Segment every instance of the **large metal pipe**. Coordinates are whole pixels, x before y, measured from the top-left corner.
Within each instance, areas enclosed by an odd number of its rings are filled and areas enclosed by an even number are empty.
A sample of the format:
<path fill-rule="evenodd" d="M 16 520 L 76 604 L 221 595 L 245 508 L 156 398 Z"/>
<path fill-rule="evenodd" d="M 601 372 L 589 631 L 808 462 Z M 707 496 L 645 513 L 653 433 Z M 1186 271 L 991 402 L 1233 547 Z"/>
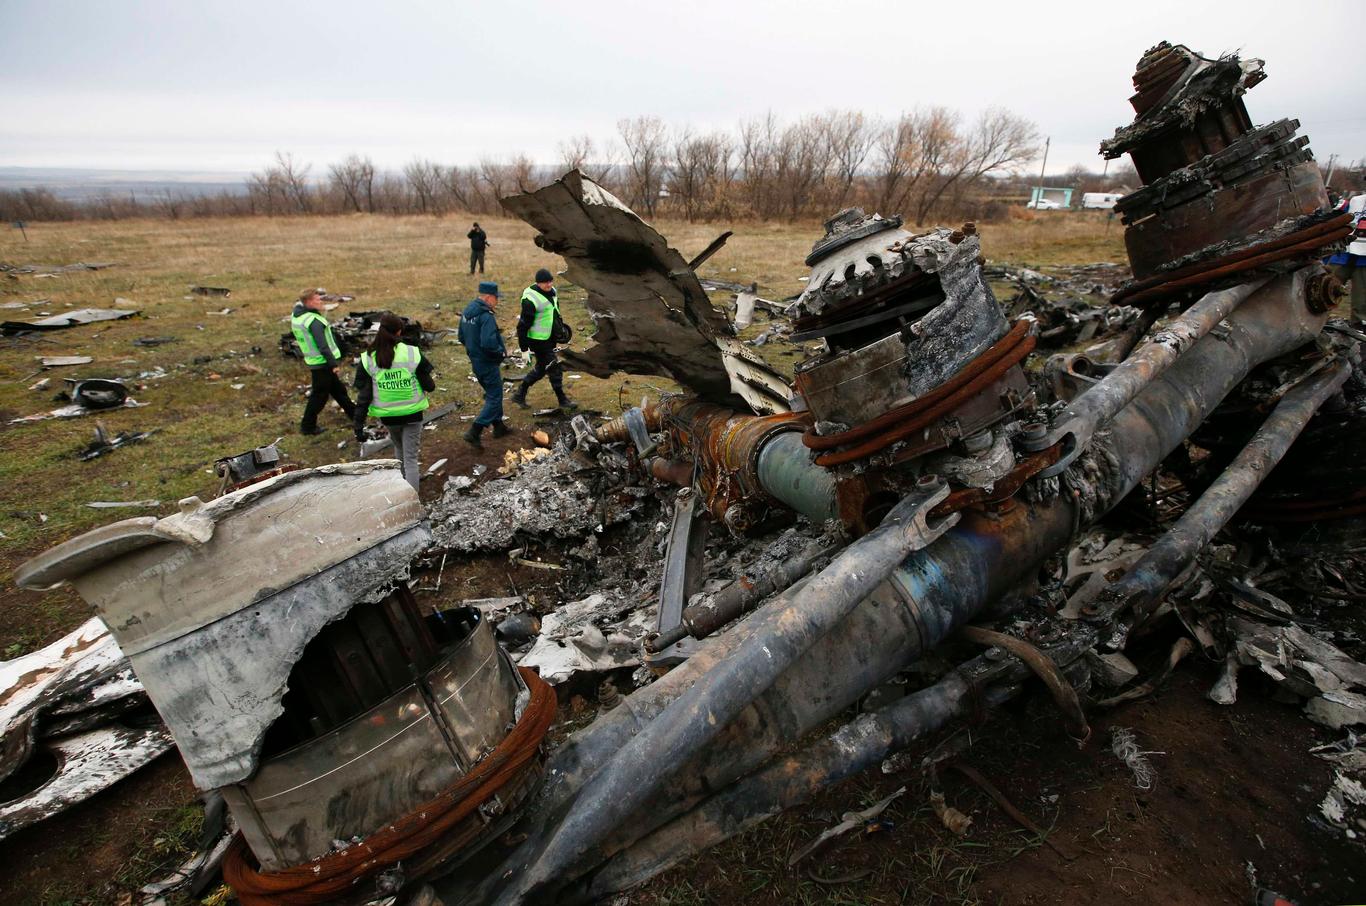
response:
<path fill-rule="evenodd" d="M 1193 562 L 1198 554 L 1247 502 L 1322 405 L 1341 388 L 1353 370 L 1346 361 L 1337 361 L 1297 383 L 1287 391 L 1257 432 L 1231 463 L 1167 533 L 1160 537 L 1122 578 L 1108 587 L 1084 613 L 1091 619 L 1110 620 L 1132 609 L 1132 624 L 1141 623 L 1152 613 L 1166 588 Z"/>
<path fill-rule="evenodd" d="M 840 552 L 828 567 L 791 595 L 781 619 L 754 632 L 744 643 L 749 652 L 762 652 L 763 657 L 737 657 L 724 662 L 702 677 L 629 742 L 590 781 L 552 835 L 538 859 L 500 899 L 515 899 L 549 888 L 658 790 L 683 763 L 701 750 L 816 641 L 824 636 L 881 583 L 909 551 L 928 545 L 956 522 L 956 514 L 930 523 L 928 511 L 947 496 L 947 485 L 937 477 L 927 476 L 887 516 L 878 527 Z M 672 764 L 653 757 L 659 752 L 669 752 Z"/>
<path fill-rule="evenodd" d="M 718 844 L 786 810 L 805 803 L 823 791 L 881 762 L 890 755 L 981 706 L 994 707 L 1014 696 L 1026 672 L 1015 661 L 990 663 L 980 658 L 950 673 L 936 684 L 909 695 L 879 711 L 864 714 L 811 747 L 778 760 L 721 791 L 692 810 L 634 843 L 585 879 L 567 898 L 571 902 L 592 902 L 616 892 L 626 890 L 698 852 Z"/>
<path fill-rule="evenodd" d="M 1226 318 L 1254 292 L 1266 284 L 1268 279 L 1263 279 L 1208 293 L 1122 361 L 1110 374 L 1072 401 L 1059 417 L 1047 440 L 1048 445 L 1061 441 L 1065 444 L 1061 458 L 1046 474 L 1057 474 L 1069 465 L 1091 440 L 1096 431 L 1132 401 L 1156 377 L 1165 371 L 1220 322 Z"/>
<path fill-rule="evenodd" d="M 1076 493 L 1018 506 L 994 515 L 970 514 L 931 548 L 914 553 L 858 607 L 806 650 L 764 693 L 754 693 L 742 671 L 736 682 L 747 688 L 753 701 L 706 749 L 678 772 L 672 786 L 621 824 L 617 849 L 664 821 L 672 805 L 732 783 L 942 641 L 949 632 L 1034 573 L 1038 565 L 1068 542 L 1077 526 L 1103 514 L 1187 436 L 1254 365 L 1311 340 L 1325 319 L 1309 313 L 1302 300 L 1304 271 L 1266 286 L 1229 318 L 1225 332 L 1203 338 L 1192 351 L 1146 389 L 1101 434 L 1076 475 L 1093 477 L 1069 484 Z M 747 664 L 765 652 L 747 643 L 787 618 L 786 601 L 781 595 L 734 628 L 709 639 L 688 662 L 624 700 L 623 705 L 574 736 L 554 753 L 538 808 L 524 829 L 530 837 L 504 860 L 506 871 L 522 872 L 534 859 L 560 816 L 579 798 L 587 797 L 586 783 L 633 737 L 663 715 L 667 707 L 704 675 L 726 663 Z M 519 900 L 523 889 L 508 889 L 501 870 L 480 883 L 473 898 Z M 672 758 L 667 749 L 646 752 L 650 765 Z M 594 854 L 586 854 L 577 873 L 592 867 Z M 445 887 L 453 895 L 470 892 L 455 882 Z"/>

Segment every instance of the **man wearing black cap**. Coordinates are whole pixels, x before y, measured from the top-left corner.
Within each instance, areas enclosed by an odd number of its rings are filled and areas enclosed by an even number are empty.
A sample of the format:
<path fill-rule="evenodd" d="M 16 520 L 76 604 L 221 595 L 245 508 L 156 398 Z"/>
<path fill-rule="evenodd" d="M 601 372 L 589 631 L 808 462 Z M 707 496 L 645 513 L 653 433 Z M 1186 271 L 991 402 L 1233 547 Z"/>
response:
<path fill-rule="evenodd" d="M 481 436 L 484 427 L 491 425 L 494 438 L 510 433 L 503 421 L 502 401 L 503 385 L 500 367 L 506 356 L 506 349 L 494 315 L 500 296 L 497 284 L 492 282 L 481 282 L 478 287 L 478 297 L 464 309 L 458 331 L 458 339 L 466 348 L 474 375 L 484 391 L 484 406 L 463 438 L 477 449 L 482 449 Z"/>
<path fill-rule="evenodd" d="M 470 267 L 470 275 L 474 274 L 477 263 L 480 275 L 484 273 L 484 264 L 486 249 L 488 244 L 486 232 L 480 226 L 478 222 L 474 222 L 471 229 L 466 235 L 471 244 Z"/>
<path fill-rule="evenodd" d="M 527 408 L 527 392 L 542 376 L 547 376 L 561 409 L 576 409 L 577 405 L 568 398 L 563 389 L 563 369 L 556 356 L 556 337 L 561 329 L 561 320 L 556 291 L 553 286 L 553 276 L 547 268 L 540 268 L 536 274 L 534 283 L 523 291 L 521 298 L 521 309 L 517 327 L 518 346 L 523 351 L 530 351 L 534 358 L 535 366 L 522 380 L 512 399 L 520 407 Z"/>

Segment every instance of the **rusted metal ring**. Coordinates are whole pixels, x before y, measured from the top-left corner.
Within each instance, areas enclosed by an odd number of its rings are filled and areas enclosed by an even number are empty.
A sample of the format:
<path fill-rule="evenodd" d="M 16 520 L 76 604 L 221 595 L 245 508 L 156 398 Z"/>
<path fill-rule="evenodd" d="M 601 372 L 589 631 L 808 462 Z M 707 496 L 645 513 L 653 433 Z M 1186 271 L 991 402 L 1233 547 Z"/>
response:
<path fill-rule="evenodd" d="M 1109 299 L 1112 304 L 1138 305 L 1158 300 L 1205 283 L 1298 256 L 1348 237 L 1351 233 L 1351 214 L 1344 213 L 1290 234 L 1203 262 L 1198 263 L 1122 287 Z"/>

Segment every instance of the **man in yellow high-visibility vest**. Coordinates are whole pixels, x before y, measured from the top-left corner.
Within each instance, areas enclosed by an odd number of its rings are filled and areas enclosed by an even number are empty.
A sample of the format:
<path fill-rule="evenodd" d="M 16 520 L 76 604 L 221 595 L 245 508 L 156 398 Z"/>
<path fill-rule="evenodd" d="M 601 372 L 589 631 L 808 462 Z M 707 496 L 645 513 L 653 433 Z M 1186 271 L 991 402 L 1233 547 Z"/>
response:
<path fill-rule="evenodd" d="M 349 420 L 354 418 L 355 407 L 337 373 L 342 354 L 328 321 L 322 314 L 323 304 L 322 289 L 309 289 L 300 293 L 291 317 L 291 329 L 305 362 L 311 370 L 311 388 L 300 425 L 300 432 L 306 435 L 322 434 L 324 430 L 317 425 L 317 417 L 331 397 L 346 413 Z"/>
<path fill-rule="evenodd" d="M 535 363 L 533 369 L 524 376 L 512 398 L 513 402 L 523 408 L 528 408 L 527 395 L 529 389 L 543 377 L 548 377 L 561 409 L 576 409 L 577 405 L 568 398 L 563 388 L 563 369 L 556 356 L 555 326 L 560 317 L 557 294 L 553 284 L 553 276 L 547 268 L 540 268 L 536 274 L 534 283 L 523 291 L 521 298 L 521 309 L 517 326 L 518 345 L 523 352 L 530 351 Z"/>

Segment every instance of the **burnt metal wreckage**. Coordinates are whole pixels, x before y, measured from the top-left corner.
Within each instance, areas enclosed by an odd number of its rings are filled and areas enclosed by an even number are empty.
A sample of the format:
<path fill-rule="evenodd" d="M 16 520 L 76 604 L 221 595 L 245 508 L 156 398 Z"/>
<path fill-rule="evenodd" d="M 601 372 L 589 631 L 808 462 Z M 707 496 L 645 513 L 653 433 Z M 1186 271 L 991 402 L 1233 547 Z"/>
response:
<path fill-rule="evenodd" d="M 808 287 L 789 309 L 793 340 L 821 346 L 797 365 L 792 386 L 739 342 L 733 324 L 710 303 L 695 269 L 723 240 L 690 262 L 608 192 L 578 173 L 503 203 L 538 229 L 537 244 L 564 257 L 597 328 L 597 344 L 569 359 L 587 372 L 664 374 L 685 387 L 596 426 L 577 416 L 553 453 L 475 491 L 454 483 L 429 513 L 389 461 L 285 471 L 271 446 L 221 461 L 226 493 L 207 504 L 191 497 L 173 517 L 127 519 L 69 541 L 23 566 L 16 579 L 27 588 L 71 581 L 108 627 L 108 639 L 158 711 L 199 789 L 221 795 L 240 834 L 224 852 L 224 876 L 243 903 L 393 902 L 428 884 L 444 902 L 586 902 L 620 891 L 813 796 L 982 706 L 1004 703 L 1039 678 L 1062 712 L 1061 727 L 1085 745 L 1093 662 L 1122 650 L 1225 525 L 1236 519 L 1359 518 L 1366 509 L 1366 474 L 1336 500 L 1304 500 L 1294 476 L 1273 470 L 1303 431 L 1330 445 L 1361 437 L 1363 383 L 1357 331 L 1327 316 L 1342 291 L 1318 260 L 1346 236 L 1292 120 L 1254 129 L 1240 96 L 1262 77 L 1260 61 L 1207 58 L 1166 43 L 1146 52 L 1134 77 L 1136 121 L 1102 146 L 1106 155 L 1131 154 L 1145 185 L 1119 202 L 1135 278 L 1109 299 L 1132 306 L 1104 354 L 1065 353 L 1028 372 L 1039 323 L 1026 313 L 1010 321 L 991 290 L 975 226 L 912 232 L 898 219 L 848 209 L 831 218 L 808 258 Z M 583 559 L 598 558 L 596 534 L 629 521 L 653 500 L 671 506 L 660 574 L 655 618 L 634 641 L 590 623 L 591 598 L 546 617 L 533 650 L 510 655 L 491 627 L 519 597 L 423 615 L 406 583 L 410 562 L 426 550 L 488 549 L 534 530 L 584 543 Z M 1074 612 L 1044 612 L 1037 603 L 1040 571 L 1196 437 L 1214 474 L 1174 527 Z M 551 747 L 556 694 L 534 669 L 566 650 L 563 632 L 578 620 L 596 639 L 574 652 L 580 663 L 649 664 L 642 686 L 623 696 L 606 683 L 599 718 Z M 814 736 L 873 690 L 941 646 L 964 655 L 920 690 Z M 1325 662 L 1309 692 L 1341 717 L 1366 669 L 1299 638 Z M 708 581 L 708 537 L 772 538 L 765 553 Z M 538 632 L 533 620 L 505 621 L 513 651 Z M 32 722 L 7 725 L 5 747 L 33 746 Z M 1236 648 L 1246 664 L 1261 650 L 1250 634 Z"/>

